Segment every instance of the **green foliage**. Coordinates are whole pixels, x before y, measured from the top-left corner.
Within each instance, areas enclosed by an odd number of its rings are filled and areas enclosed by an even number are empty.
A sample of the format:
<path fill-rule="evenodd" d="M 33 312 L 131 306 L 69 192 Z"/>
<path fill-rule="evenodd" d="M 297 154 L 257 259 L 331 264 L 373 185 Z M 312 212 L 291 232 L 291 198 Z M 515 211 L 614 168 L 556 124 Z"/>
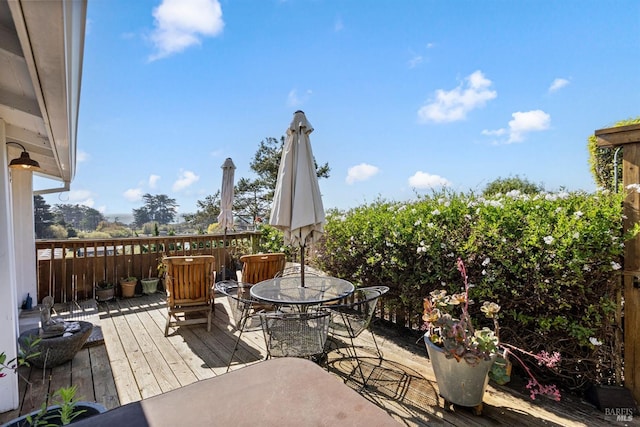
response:
<path fill-rule="evenodd" d="M 57 405 L 59 406 L 50 409 L 46 401 L 43 402 L 37 414 L 33 416 L 29 415 L 25 418 L 29 426 L 49 426 L 66 425 L 71 424 L 74 419 L 86 411 L 80 410 L 76 408 L 78 402 L 76 398 L 77 386 L 71 386 L 69 387 L 61 387 L 54 392 L 50 406 Z"/>
<path fill-rule="evenodd" d="M 79 238 L 84 239 L 107 239 L 112 237 L 109 233 L 98 231 L 94 231 L 92 232 L 80 232 L 78 236 Z"/>
<path fill-rule="evenodd" d="M 588 139 L 587 147 L 589 152 L 589 160 L 590 170 L 597 186 L 611 191 L 615 191 L 614 177 L 615 171 L 613 164 L 616 148 L 601 148 L 597 147 L 597 139 L 595 135 L 591 135 Z M 640 124 L 640 116 L 617 122 L 611 127 L 616 127 L 636 124 Z M 621 163 L 623 152 L 622 148 L 617 157 L 618 162 L 616 166 L 619 187 L 622 183 L 622 168 Z"/>
<path fill-rule="evenodd" d="M 234 199 L 233 208 L 235 217 L 242 223 L 254 226 L 268 218 L 277 180 L 279 166 L 285 137 L 281 135 L 280 139 L 269 137 L 261 141 L 250 165 L 251 171 L 255 173 L 256 177 L 252 178 L 241 177 L 234 186 Z M 203 200 L 197 201 L 197 212 L 193 214 L 185 214 L 184 217 L 186 222 L 200 233 L 211 232 L 211 225 L 217 223 L 217 217 L 220 212 L 220 190 L 213 195 L 209 195 Z M 328 163 L 318 166 L 314 159 L 318 178 L 328 178 L 330 170 Z"/>
<path fill-rule="evenodd" d="M 483 196 L 492 196 L 498 194 L 507 194 L 508 192 L 516 190 L 523 194 L 535 194 L 544 191 L 544 186 L 535 184 L 524 178 L 520 178 L 517 174 L 515 177 L 503 178 L 498 178 L 488 184 L 483 191 Z"/>
<path fill-rule="evenodd" d="M 46 202 L 43 197 L 39 195 L 34 195 L 34 214 L 35 234 L 36 238 L 41 239 L 49 238 L 53 237 L 50 232 L 49 227 L 53 224 L 54 216 L 49 205 Z"/>
<path fill-rule="evenodd" d="M 258 251 L 260 253 L 274 253 L 281 252 L 286 254 L 287 259 L 291 259 L 291 246 L 284 246 L 284 237 L 282 231 L 278 230 L 278 229 L 267 224 L 260 224 L 257 230 L 261 232 L 261 237 L 259 242 Z"/>
<path fill-rule="evenodd" d="M 446 288 L 452 293 L 460 292 L 459 274 L 454 265 L 457 257 L 464 259 L 472 288 L 469 295 L 477 303 L 469 308 L 475 317 L 483 301 L 494 301 L 502 307 L 501 340 L 536 353 L 550 343 L 563 355 L 559 376 L 566 387 L 581 388 L 588 382 L 605 383 L 612 377 L 612 370 L 617 369 L 614 317 L 616 294 L 620 287 L 620 266 L 625 238 L 622 234 L 622 195 L 605 192 L 593 194 L 569 193 L 525 195 L 514 191 L 499 197 L 481 197 L 471 194 L 437 193 L 410 203 L 379 201 L 344 212 L 328 211 L 324 238 L 317 246 L 316 260 L 320 268 L 330 274 L 367 286 L 384 284 L 391 287 L 391 303 L 410 315 L 410 324 L 416 328 L 421 322 L 423 298 L 436 289 Z"/>
<path fill-rule="evenodd" d="M 185 214 L 184 219 L 191 227 L 195 228 L 199 231 L 203 231 L 215 223 L 217 223 L 217 218 L 220 212 L 220 200 L 221 194 L 219 189 L 215 194 L 206 196 L 204 200 L 197 200 L 197 212 L 194 214 Z"/>
<path fill-rule="evenodd" d="M 48 231 L 47 233 L 50 238 L 59 239 L 66 239 L 67 237 L 71 237 L 73 236 L 68 236 L 68 232 L 67 228 L 63 225 L 59 224 L 53 224 L 48 227 Z"/>
<path fill-rule="evenodd" d="M 100 222 L 105 220 L 104 216 L 97 210 L 84 205 L 60 204 L 56 204 L 52 210 L 53 213 L 57 222 L 66 224 L 71 227 L 77 230 L 87 231 L 88 230 L 95 230 Z"/>
<path fill-rule="evenodd" d="M 178 206 L 175 199 L 170 198 L 166 195 L 152 195 L 148 193 L 143 195 L 144 206 L 137 209 L 133 209 L 134 223 L 136 226 L 141 227 L 146 223 L 151 222 L 157 222 L 160 224 L 169 224 L 175 220 Z"/>

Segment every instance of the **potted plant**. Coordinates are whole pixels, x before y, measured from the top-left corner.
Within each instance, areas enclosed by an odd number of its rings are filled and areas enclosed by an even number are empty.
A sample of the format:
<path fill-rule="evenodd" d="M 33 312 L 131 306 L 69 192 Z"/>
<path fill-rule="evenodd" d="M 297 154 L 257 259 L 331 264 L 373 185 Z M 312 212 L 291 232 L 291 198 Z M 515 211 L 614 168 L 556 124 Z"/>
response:
<path fill-rule="evenodd" d="M 156 292 L 159 279 L 158 277 L 151 277 L 152 271 L 152 267 L 149 267 L 149 271 L 148 276 L 147 278 L 143 278 L 141 279 L 142 287 L 143 291 L 142 289 L 143 294 L 152 294 Z"/>
<path fill-rule="evenodd" d="M 115 292 L 115 288 L 114 284 L 105 280 L 99 280 L 95 286 L 95 290 L 96 300 L 100 302 L 108 301 L 114 298 Z"/>
<path fill-rule="evenodd" d="M 135 288 L 137 284 L 137 277 L 130 275 L 130 268 L 131 260 L 129 260 L 127 266 L 127 277 L 120 279 L 120 283 L 122 295 L 122 297 L 133 297 L 135 294 Z"/>
<path fill-rule="evenodd" d="M 530 370 L 517 353 L 528 355 L 550 368 L 555 367 L 560 360 L 560 356 L 556 351 L 551 355 L 543 351 L 536 355 L 500 341 L 498 317 L 500 306 L 493 302 L 484 302 L 480 310 L 493 324 L 493 329 L 487 326 L 478 329 L 469 313 L 469 305 L 473 303 L 469 298 L 469 285 L 464 262 L 458 257 L 457 266 L 463 280 L 464 287 L 461 293 L 448 295 L 446 290 L 436 290 L 430 293 L 430 297 L 424 298 L 423 309 L 423 318 L 424 340 L 433 368 L 440 394 L 445 401 L 445 408 L 449 409 L 452 404 L 472 407 L 476 416 L 482 413 L 482 400 L 488 380 L 488 374 L 491 369 L 495 378 L 507 379 L 510 369 L 509 355 L 518 361 L 530 377 L 528 388 L 533 399 L 538 395 L 546 395 L 556 400 L 560 400 L 560 393 L 555 385 L 546 386 L 539 383 Z M 494 363 L 499 357 L 499 364 Z"/>
<path fill-rule="evenodd" d="M 157 268 L 157 273 L 159 278 L 162 279 L 164 278 L 167 270 L 167 266 L 163 261 L 163 259 L 160 259 L 156 268 Z"/>
<path fill-rule="evenodd" d="M 50 397 L 46 391 L 40 409 L 6 422 L 2 427 L 16 427 L 36 425 L 59 426 L 71 424 L 82 419 L 105 412 L 107 408 L 95 402 L 81 401 L 76 399 L 77 390 L 76 386 L 58 388 Z M 31 360 L 40 354 L 31 350 L 39 343 L 40 339 L 32 340 L 26 352 L 19 353 L 18 357 L 8 361 L 5 352 L 0 352 L 0 377 L 6 376 L 5 370 L 9 370 L 18 375 L 19 366 L 29 366 Z"/>

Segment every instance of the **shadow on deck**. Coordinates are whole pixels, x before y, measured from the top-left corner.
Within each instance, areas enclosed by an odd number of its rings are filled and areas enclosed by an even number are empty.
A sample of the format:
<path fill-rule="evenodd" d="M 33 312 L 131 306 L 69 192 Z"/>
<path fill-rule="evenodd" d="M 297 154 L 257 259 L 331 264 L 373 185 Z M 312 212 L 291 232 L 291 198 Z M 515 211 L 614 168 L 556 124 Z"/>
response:
<path fill-rule="evenodd" d="M 74 384 L 78 386 L 78 394 L 82 399 L 101 403 L 109 409 L 169 391 L 203 379 L 224 374 L 238 333 L 229 323 L 227 299 L 217 295 L 211 332 L 207 332 L 205 325 L 188 326 L 170 330 L 170 336 L 164 337 L 166 310 L 163 294 L 157 294 L 113 301 L 96 305 L 84 304 L 74 313 L 66 314 L 67 318 L 87 318 L 87 311 L 94 310 L 90 320 L 98 325 L 105 341 L 96 338 L 70 362 L 53 369 L 20 368 L 21 409 L 0 414 L 0 423 L 39 407 L 47 391 Z M 416 344 L 413 337 L 382 327 L 376 327 L 376 335 L 384 357 L 382 361 L 375 357 L 369 334 L 365 332 L 357 343 L 364 373 L 369 379 L 366 388 L 362 389 L 362 380 L 355 361 L 346 351 L 346 343 L 330 338 L 327 370 L 339 380 L 385 410 L 402 425 L 413 426 L 433 425 L 474 426 L 516 425 L 525 426 L 606 426 L 615 422 L 591 406 L 572 396 L 564 396 L 560 403 L 544 399 L 532 401 L 526 395 L 506 387 L 489 385 L 485 397 L 482 417 L 473 415 L 471 408 L 454 406 L 454 410 L 445 412 L 424 347 Z M 262 332 L 257 324 L 255 328 L 243 334 L 238 351 L 234 355 L 231 370 L 264 360 L 266 353 Z M 626 425 L 640 425 L 634 420 Z"/>

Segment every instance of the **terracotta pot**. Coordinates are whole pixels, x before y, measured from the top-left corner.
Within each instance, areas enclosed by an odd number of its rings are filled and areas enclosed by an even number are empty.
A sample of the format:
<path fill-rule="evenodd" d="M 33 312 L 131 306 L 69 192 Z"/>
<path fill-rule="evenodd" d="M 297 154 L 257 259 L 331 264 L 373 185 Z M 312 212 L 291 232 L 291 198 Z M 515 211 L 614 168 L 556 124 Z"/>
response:
<path fill-rule="evenodd" d="M 120 282 L 121 287 L 122 297 L 128 298 L 129 297 L 133 297 L 135 293 L 135 288 L 137 283 L 137 279 L 135 280 L 126 280 L 122 279 Z"/>

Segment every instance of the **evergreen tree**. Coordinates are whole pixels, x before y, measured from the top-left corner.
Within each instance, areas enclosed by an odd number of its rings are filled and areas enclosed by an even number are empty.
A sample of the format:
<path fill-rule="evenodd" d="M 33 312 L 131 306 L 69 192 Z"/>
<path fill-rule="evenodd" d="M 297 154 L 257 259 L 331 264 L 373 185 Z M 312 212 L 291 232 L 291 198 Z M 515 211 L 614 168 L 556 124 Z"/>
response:
<path fill-rule="evenodd" d="M 257 174 L 257 178 L 252 180 L 244 178 L 239 181 L 235 189 L 237 205 L 234 202 L 234 210 L 237 206 L 239 214 L 251 218 L 252 222 L 259 218 L 264 220 L 268 219 L 271 203 L 274 197 L 282 151 L 286 138 L 282 136 L 280 140 L 270 137 L 261 142 L 250 166 L 251 170 Z M 328 178 L 330 170 L 328 163 L 319 166 L 314 158 L 317 178 Z"/>
<path fill-rule="evenodd" d="M 142 227 L 145 223 L 155 221 L 161 224 L 168 224 L 174 221 L 177 214 L 177 208 L 178 206 L 175 199 L 170 198 L 166 195 L 152 195 L 147 193 L 143 195 L 144 206 L 138 209 L 133 209 L 134 223 L 137 227 Z"/>
<path fill-rule="evenodd" d="M 100 222 L 104 220 L 104 216 L 99 211 L 87 206 L 76 204 L 56 204 L 52 210 L 56 223 L 70 226 L 77 230 L 79 229 L 85 231 L 94 231 Z"/>
<path fill-rule="evenodd" d="M 197 200 L 197 211 L 193 214 L 185 214 L 184 219 L 190 226 L 195 228 L 200 231 L 205 231 L 209 225 L 216 223 L 218 220 L 217 218 L 220 212 L 220 200 L 221 194 L 219 189 L 214 195 L 209 195 L 203 200 Z"/>
<path fill-rule="evenodd" d="M 267 221 L 277 182 L 278 173 L 285 137 L 283 136 L 279 139 L 269 137 L 261 141 L 250 165 L 250 169 L 258 176 L 254 179 L 244 178 L 239 179 L 234 188 L 234 201 L 233 208 L 235 217 L 247 224 L 254 224 L 257 219 Z M 196 213 L 185 215 L 185 220 L 200 230 L 206 229 L 208 225 L 217 222 L 217 217 L 219 213 L 220 197 L 220 190 L 214 196 L 208 196 L 202 201 L 197 201 L 198 209 Z M 328 178 L 330 170 L 327 162 L 319 167 L 314 159 L 318 178 Z"/>
<path fill-rule="evenodd" d="M 40 239 L 52 237 L 49 228 L 54 222 L 54 216 L 50 210 L 50 205 L 47 204 L 43 197 L 39 195 L 34 195 L 34 216 L 35 236 Z"/>

